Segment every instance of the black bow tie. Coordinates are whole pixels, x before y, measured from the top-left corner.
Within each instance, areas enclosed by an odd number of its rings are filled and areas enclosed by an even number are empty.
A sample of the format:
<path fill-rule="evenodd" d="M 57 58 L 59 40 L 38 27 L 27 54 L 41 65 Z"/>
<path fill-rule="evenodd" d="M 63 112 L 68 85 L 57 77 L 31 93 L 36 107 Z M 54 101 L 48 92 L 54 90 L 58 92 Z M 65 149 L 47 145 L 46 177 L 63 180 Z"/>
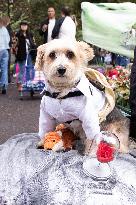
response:
<path fill-rule="evenodd" d="M 66 95 L 58 99 L 64 99 L 72 97 L 75 97 L 83 95 L 84 94 L 80 91 L 73 91 L 75 92 L 70 92 Z M 51 93 L 50 92 L 45 90 L 43 93 L 43 95 L 48 96 L 52 98 L 57 98 L 60 93 L 61 92 L 57 92 Z"/>

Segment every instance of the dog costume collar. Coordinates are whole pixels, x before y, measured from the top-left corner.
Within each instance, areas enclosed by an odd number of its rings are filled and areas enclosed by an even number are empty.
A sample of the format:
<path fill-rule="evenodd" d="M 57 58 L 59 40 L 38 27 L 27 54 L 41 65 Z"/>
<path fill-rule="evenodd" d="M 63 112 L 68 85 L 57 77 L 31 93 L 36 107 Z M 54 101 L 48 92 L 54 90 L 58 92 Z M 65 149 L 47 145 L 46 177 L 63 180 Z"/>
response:
<path fill-rule="evenodd" d="M 44 94 L 43 95 L 51 97 L 51 98 L 64 99 L 72 97 L 75 97 L 83 95 L 87 97 L 91 97 L 93 95 L 93 91 L 92 87 L 93 85 L 91 86 L 89 81 L 85 76 L 84 74 L 81 79 L 77 82 L 76 81 L 75 87 L 78 88 L 74 91 L 69 92 L 67 95 L 60 97 L 58 96 L 62 93 L 58 92 L 53 92 L 53 93 L 48 90 L 44 89 L 42 93 L 40 94 Z"/>
<path fill-rule="evenodd" d="M 85 95 L 80 91 L 73 91 L 75 92 L 70 92 L 66 95 L 63 97 L 58 99 L 64 99 L 72 97 L 77 97 L 78 96 Z M 44 90 L 43 95 L 48 96 L 52 98 L 57 98 L 60 93 L 58 92 L 51 93 L 48 91 Z"/>
<path fill-rule="evenodd" d="M 76 97 L 78 96 L 85 95 L 79 90 L 77 90 L 70 92 L 66 95 L 62 97 L 59 97 L 60 93 L 61 92 L 54 92 L 52 93 L 44 88 L 44 89 L 41 94 L 47 96 L 51 97 L 52 98 L 64 99 L 72 97 Z M 75 87 L 79 84 L 81 79 L 79 79 L 75 84 L 75 86 L 73 87 Z"/>
<path fill-rule="evenodd" d="M 92 88 L 90 87 L 90 83 L 99 90 L 104 92 L 105 91 L 105 87 L 100 84 L 96 81 L 90 79 L 88 80 L 84 74 L 82 77 L 82 78 L 75 83 L 75 86 L 78 90 L 70 92 L 66 95 L 62 97 L 59 97 L 60 92 L 55 92 L 51 93 L 51 92 L 45 89 L 42 91 L 44 92 L 40 93 L 46 96 L 48 96 L 52 98 L 64 99 L 72 97 L 78 97 L 76 96 L 86 95 L 84 96 L 88 97 L 93 95 Z"/>

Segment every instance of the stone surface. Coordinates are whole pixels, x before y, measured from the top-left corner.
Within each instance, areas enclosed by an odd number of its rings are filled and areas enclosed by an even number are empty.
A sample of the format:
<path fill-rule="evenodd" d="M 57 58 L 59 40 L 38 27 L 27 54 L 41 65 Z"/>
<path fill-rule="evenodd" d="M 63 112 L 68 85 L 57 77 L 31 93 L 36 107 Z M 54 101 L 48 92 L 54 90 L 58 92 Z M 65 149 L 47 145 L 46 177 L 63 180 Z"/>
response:
<path fill-rule="evenodd" d="M 136 205 L 136 158 L 128 154 L 117 156 L 116 160 L 110 163 L 110 166 L 112 170 L 112 176 L 107 180 L 98 181 L 87 175 L 83 168 L 83 163 L 87 158 L 80 155 L 74 150 L 67 152 L 61 152 L 57 153 L 52 151 L 36 150 L 36 145 L 39 139 L 37 134 L 22 134 L 13 137 L 4 144 L 0 146 L 0 204 L 3 205 L 77 205 Z"/>

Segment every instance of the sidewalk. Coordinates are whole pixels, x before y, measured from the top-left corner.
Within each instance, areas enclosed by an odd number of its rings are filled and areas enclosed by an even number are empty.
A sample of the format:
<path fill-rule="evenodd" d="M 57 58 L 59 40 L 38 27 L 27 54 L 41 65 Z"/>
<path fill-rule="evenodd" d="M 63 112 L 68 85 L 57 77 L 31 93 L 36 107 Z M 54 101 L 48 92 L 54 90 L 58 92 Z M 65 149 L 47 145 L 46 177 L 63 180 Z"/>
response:
<path fill-rule="evenodd" d="M 15 84 L 10 84 L 8 88 L 8 90 L 7 95 L 2 95 L 0 91 L 0 144 L 1 144 L 11 137 L 11 136 L 22 133 L 27 133 L 38 132 L 38 124 L 39 116 L 40 104 L 40 100 L 39 96 L 34 96 L 33 100 L 30 98 L 28 93 L 28 97 L 26 96 L 23 101 L 19 100 L 17 89 Z"/>

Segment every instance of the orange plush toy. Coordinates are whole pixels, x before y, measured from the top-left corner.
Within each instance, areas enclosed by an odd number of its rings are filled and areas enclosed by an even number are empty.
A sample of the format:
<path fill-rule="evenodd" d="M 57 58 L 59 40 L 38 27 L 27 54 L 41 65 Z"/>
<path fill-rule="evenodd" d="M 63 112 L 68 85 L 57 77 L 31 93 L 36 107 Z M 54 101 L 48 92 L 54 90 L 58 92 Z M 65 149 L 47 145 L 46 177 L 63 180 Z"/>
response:
<path fill-rule="evenodd" d="M 58 151 L 65 150 L 63 151 L 71 150 L 74 146 L 75 140 L 77 139 L 73 132 L 68 128 L 66 128 L 63 124 L 59 124 L 56 128 L 54 132 L 50 132 L 45 135 L 43 142 L 43 146 L 45 150 L 49 150 Z"/>

